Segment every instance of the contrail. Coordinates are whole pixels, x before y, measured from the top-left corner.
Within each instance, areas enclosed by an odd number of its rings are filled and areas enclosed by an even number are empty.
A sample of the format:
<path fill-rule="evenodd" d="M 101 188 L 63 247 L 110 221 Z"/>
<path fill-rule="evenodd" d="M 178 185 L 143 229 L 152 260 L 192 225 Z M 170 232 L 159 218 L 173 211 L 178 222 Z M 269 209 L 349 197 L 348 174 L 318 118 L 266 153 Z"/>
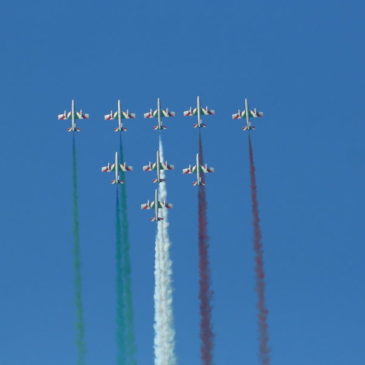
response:
<path fill-rule="evenodd" d="M 250 135 L 248 136 L 249 148 L 250 174 L 251 184 L 252 207 L 254 239 L 253 241 L 255 256 L 256 290 L 258 298 L 257 306 L 258 314 L 259 340 L 259 351 L 260 363 L 263 365 L 269 365 L 271 361 L 270 360 L 269 337 L 267 320 L 268 312 L 265 299 L 265 274 L 264 269 L 262 236 L 261 232 L 258 202 L 254 160 L 252 144 Z"/>
<path fill-rule="evenodd" d="M 75 137 L 73 135 L 72 148 L 72 187 L 73 209 L 73 253 L 74 275 L 74 293 L 76 312 L 76 319 L 75 323 L 76 331 L 77 359 L 77 365 L 85 365 L 85 344 L 84 321 L 84 315 L 82 299 L 82 286 L 81 263 L 80 245 L 79 226 L 78 196 L 77 171 L 77 157 Z"/>
<path fill-rule="evenodd" d="M 157 229 L 155 249 L 155 291 L 154 295 L 155 311 L 155 317 L 154 326 L 155 334 L 154 343 L 155 365 L 176 365 L 175 346 L 175 335 L 172 302 L 172 263 L 170 257 L 170 248 L 171 244 L 168 232 L 169 223 L 167 209 L 163 208 L 159 210 L 163 220 L 157 222 Z M 167 198 L 167 191 L 165 182 L 159 182 L 159 199 L 164 202 Z M 159 151 L 161 160 L 164 161 L 162 141 L 160 137 L 159 144 Z M 162 169 L 160 178 L 165 179 L 165 173 Z"/>
<path fill-rule="evenodd" d="M 129 236 L 129 229 L 127 212 L 126 189 L 125 184 L 120 184 L 116 190 L 116 286 L 117 298 L 116 309 L 117 345 L 117 365 L 136 365 L 135 355 L 136 351 L 134 332 L 134 324 L 131 277 L 130 249 Z M 120 135 L 120 156 L 122 163 L 124 160 L 122 139 Z M 122 170 L 120 176 L 123 181 L 125 181 L 125 174 Z"/>
<path fill-rule="evenodd" d="M 212 307 L 211 303 L 213 294 L 211 290 L 210 268 L 209 257 L 209 239 L 207 229 L 207 206 L 205 185 L 199 185 L 198 196 L 198 209 L 199 229 L 198 233 L 199 255 L 199 289 L 200 311 L 200 331 L 201 345 L 200 350 L 202 363 L 205 365 L 211 365 L 213 362 L 213 345 L 214 336 L 211 317 Z M 199 132 L 199 155 L 200 163 L 203 163 L 203 148 L 201 136 Z M 205 178 L 203 173 L 202 176 L 202 182 L 205 183 Z"/>

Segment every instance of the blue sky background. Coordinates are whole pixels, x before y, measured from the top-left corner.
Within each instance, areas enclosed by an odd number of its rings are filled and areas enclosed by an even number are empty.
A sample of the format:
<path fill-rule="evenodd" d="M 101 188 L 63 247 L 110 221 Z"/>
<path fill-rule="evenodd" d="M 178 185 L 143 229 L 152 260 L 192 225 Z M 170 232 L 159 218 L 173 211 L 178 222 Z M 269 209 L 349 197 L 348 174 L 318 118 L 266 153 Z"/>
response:
<path fill-rule="evenodd" d="M 265 114 L 253 136 L 264 241 L 272 364 L 319 365 L 361 364 L 365 362 L 364 339 L 365 317 L 364 216 L 365 154 L 363 17 L 365 6 L 362 1 L 226 1 L 188 0 L 181 2 L 163 0 L 149 1 L 5 1 L 1 6 L 0 102 L 1 106 L 0 161 L 2 174 L 0 194 L 0 365 L 37 364 L 65 365 L 75 363 L 71 235 L 71 136 L 64 130 L 69 124 L 55 117 L 69 107 L 71 97 L 91 118 L 78 124 L 83 131 L 77 136 L 79 171 L 79 195 L 88 365 L 115 364 L 114 187 L 109 184 L 111 178 L 100 173 L 100 166 L 112 160 L 118 141 L 113 122 L 103 121 L 103 115 L 115 107 L 117 97 L 139 118 L 128 123 L 129 130 L 124 136 L 126 160 L 136 168 L 127 178 L 138 364 L 153 365 L 153 251 L 155 226 L 148 221 L 149 215 L 139 210 L 139 204 L 153 196 L 152 175 L 143 173 L 140 167 L 154 157 L 159 135 L 151 129 L 153 122 L 141 117 L 161 97 L 163 104 L 178 113 L 163 135 L 166 158 L 178 168 L 168 174 L 168 195 L 174 206 L 170 216 L 174 278 L 174 303 L 178 364 L 199 365 L 197 278 L 197 192 L 191 185 L 193 179 L 179 173 L 193 160 L 197 147 L 197 131 L 191 128 L 193 120 L 182 117 L 182 111 L 194 103 L 196 94 L 218 114 L 205 120 L 210 126 L 203 131 L 206 161 L 217 170 L 207 178 L 212 277 L 214 294 L 215 364 L 257 364 L 257 340 L 247 146 L 247 136 L 240 130 L 241 122 L 231 120 L 231 114 L 241 107 L 245 96 Z"/>

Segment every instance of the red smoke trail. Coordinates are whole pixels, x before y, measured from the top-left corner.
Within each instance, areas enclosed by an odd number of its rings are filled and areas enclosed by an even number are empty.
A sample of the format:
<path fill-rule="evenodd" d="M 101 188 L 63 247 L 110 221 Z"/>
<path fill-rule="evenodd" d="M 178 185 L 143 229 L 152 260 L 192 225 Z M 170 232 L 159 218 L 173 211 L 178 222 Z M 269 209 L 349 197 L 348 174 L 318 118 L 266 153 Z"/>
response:
<path fill-rule="evenodd" d="M 258 297 L 257 307 L 258 311 L 259 341 L 259 355 L 261 364 L 266 365 L 270 365 L 270 356 L 268 327 L 267 320 L 268 312 L 265 300 L 265 277 L 263 255 L 262 235 L 261 233 L 259 212 L 257 194 L 257 190 L 255 168 L 253 152 L 250 134 L 248 138 L 249 146 L 250 176 L 251 182 L 252 209 L 253 219 L 254 243 L 255 261 L 256 283 L 256 290 Z"/>
<path fill-rule="evenodd" d="M 207 207 L 205 185 L 199 185 L 198 198 L 198 208 L 199 230 L 198 234 L 199 250 L 199 289 L 200 311 L 200 319 L 201 357 L 203 365 L 212 365 L 213 355 L 213 338 L 214 336 L 212 328 L 211 318 L 212 304 L 211 306 L 212 295 L 210 279 L 209 258 L 208 251 L 209 247 L 207 229 Z M 203 150 L 201 137 L 199 133 L 199 158 L 201 164 L 203 161 Z M 204 173 L 201 180 L 205 183 Z"/>

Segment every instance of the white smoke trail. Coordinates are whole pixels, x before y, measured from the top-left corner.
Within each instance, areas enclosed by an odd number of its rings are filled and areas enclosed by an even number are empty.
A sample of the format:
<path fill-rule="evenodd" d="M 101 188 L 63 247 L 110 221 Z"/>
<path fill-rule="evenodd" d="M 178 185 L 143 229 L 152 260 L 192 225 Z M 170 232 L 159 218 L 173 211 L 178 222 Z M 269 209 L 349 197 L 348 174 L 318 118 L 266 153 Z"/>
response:
<path fill-rule="evenodd" d="M 155 291 L 154 295 L 155 309 L 155 321 L 154 325 L 155 335 L 154 341 L 155 365 L 176 365 L 175 346 L 175 335 L 172 302 L 172 262 L 170 258 L 170 249 L 171 243 L 168 232 L 169 223 L 167 209 L 162 207 L 159 213 L 164 220 L 157 222 L 157 230 L 155 252 Z M 159 201 L 166 201 L 167 197 L 166 182 L 161 182 L 158 187 L 159 191 Z M 159 144 L 160 161 L 164 161 L 163 152 L 163 145 L 160 137 Z M 165 179 L 165 173 L 162 169 L 160 178 Z"/>

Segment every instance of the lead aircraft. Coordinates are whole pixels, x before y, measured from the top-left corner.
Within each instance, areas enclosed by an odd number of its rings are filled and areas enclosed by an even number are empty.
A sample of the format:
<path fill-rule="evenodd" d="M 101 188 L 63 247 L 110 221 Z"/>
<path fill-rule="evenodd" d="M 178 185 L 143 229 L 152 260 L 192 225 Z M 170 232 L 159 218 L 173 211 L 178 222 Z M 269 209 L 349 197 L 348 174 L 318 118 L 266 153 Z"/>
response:
<path fill-rule="evenodd" d="M 163 123 L 161 118 L 164 117 L 175 117 L 175 112 L 169 111 L 168 108 L 165 109 L 161 109 L 160 99 L 158 97 L 157 102 L 157 109 L 153 111 L 151 108 L 150 111 L 146 113 L 144 113 L 144 118 L 157 118 L 157 122 L 158 124 L 153 127 L 153 129 L 158 130 L 162 130 L 167 128 Z"/>
<path fill-rule="evenodd" d="M 206 163 L 205 165 L 201 164 L 199 153 L 197 153 L 196 156 L 196 165 L 192 166 L 190 164 L 189 167 L 182 170 L 183 174 L 189 174 L 196 173 L 197 179 L 197 180 L 193 182 L 193 186 L 200 185 L 205 185 L 205 183 L 202 178 L 202 174 L 205 173 L 212 173 L 214 172 L 214 168 L 210 167 L 208 167 Z"/>
<path fill-rule="evenodd" d="M 200 98 L 201 97 L 197 96 L 197 104 L 195 108 L 190 107 L 190 109 L 186 111 L 184 111 L 183 115 L 186 116 L 193 116 L 197 115 L 197 123 L 192 126 L 195 128 L 199 128 L 206 127 L 206 124 L 202 123 L 201 115 L 214 115 L 215 111 L 211 109 L 209 109 L 207 105 L 204 109 L 204 107 L 201 107 L 200 102 Z"/>
<path fill-rule="evenodd" d="M 248 102 L 247 98 L 246 98 L 244 104 L 245 102 L 245 110 L 241 111 L 242 110 L 238 110 L 238 112 L 232 115 L 232 119 L 238 119 L 245 118 L 246 120 L 246 124 L 242 129 L 245 131 L 255 130 L 256 128 L 251 123 L 250 118 L 253 117 L 251 118 L 263 117 L 264 113 L 262 112 L 257 111 L 256 108 L 251 110 L 249 109 Z"/>
<path fill-rule="evenodd" d="M 150 218 L 150 221 L 155 222 L 156 222 L 160 221 L 164 219 L 163 217 L 159 217 L 159 209 L 166 208 L 172 208 L 173 206 L 172 204 L 168 203 L 165 201 L 161 201 L 159 200 L 158 189 L 156 189 L 155 192 L 155 196 L 154 201 L 149 201 L 148 199 L 147 203 L 141 204 L 141 209 L 145 210 L 154 209 L 155 213 L 154 217 Z"/>
<path fill-rule="evenodd" d="M 90 114 L 84 114 L 81 109 L 80 112 L 75 112 L 75 102 L 73 99 L 71 102 L 71 111 L 67 112 L 68 111 L 64 111 L 64 113 L 58 115 L 58 120 L 64 120 L 71 119 L 71 127 L 66 129 L 69 132 L 79 132 L 80 130 L 76 125 L 76 120 L 81 119 L 88 119 Z"/>
<path fill-rule="evenodd" d="M 129 111 L 122 111 L 120 99 L 117 102 L 117 111 L 115 112 L 111 111 L 110 113 L 105 115 L 104 118 L 106 120 L 112 120 L 117 119 L 118 121 L 118 127 L 113 130 L 117 132 L 127 131 L 127 127 L 126 129 L 123 125 L 122 119 L 134 119 L 137 115 L 133 113 L 129 113 Z"/>
<path fill-rule="evenodd" d="M 165 181 L 165 179 L 162 179 L 160 175 L 160 171 L 163 170 L 173 170 L 175 165 L 171 165 L 167 163 L 167 161 L 164 162 L 160 160 L 160 155 L 158 150 L 156 153 L 156 162 L 152 163 L 150 161 L 148 165 L 143 166 L 143 171 L 149 171 L 156 170 L 157 176 L 158 177 L 151 180 L 155 183 L 159 183 Z"/>
<path fill-rule="evenodd" d="M 101 168 L 102 173 L 103 172 L 110 172 L 115 171 L 115 179 L 110 183 L 115 184 L 122 184 L 125 182 L 124 181 L 120 179 L 119 172 L 119 170 L 126 172 L 127 171 L 131 171 L 133 170 L 132 166 L 128 166 L 125 162 L 121 164 L 119 162 L 118 152 L 116 152 L 115 155 L 115 162 L 112 164 L 108 163 L 108 165 Z"/>

